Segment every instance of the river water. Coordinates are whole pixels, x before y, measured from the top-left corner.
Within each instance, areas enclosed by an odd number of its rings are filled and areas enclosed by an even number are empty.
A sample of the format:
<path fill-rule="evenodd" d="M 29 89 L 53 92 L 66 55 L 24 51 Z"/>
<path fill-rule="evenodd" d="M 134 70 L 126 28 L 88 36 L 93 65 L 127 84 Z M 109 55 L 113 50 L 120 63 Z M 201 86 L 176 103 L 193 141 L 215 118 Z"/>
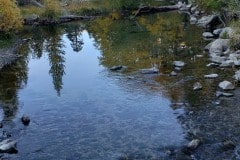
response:
<path fill-rule="evenodd" d="M 18 154 L 4 156 L 12 159 L 43 160 L 57 159 L 62 160 L 69 159 L 119 159 L 123 158 L 142 159 L 158 159 L 166 156 L 167 149 L 178 149 L 187 143 L 185 132 L 177 117 L 185 112 L 182 108 L 176 109 L 171 106 L 172 102 L 178 102 L 184 100 L 185 91 L 172 88 L 168 81 L 176 81 L 167 76 L 159 76 L 155 78 L 139 74 L 137 70 L 159 64 L 160 72 L 164 74 L 171 72 L 172 66 L 172 60 L 179 59 L 180 55 L 184 61 L 192 61 L 192 57 L 199 52 L 202 40 L 198 37 L 201 29 L 185 24 L 185 16 L 173 12 L 167 16 L 178 18 L 179 22 L 174 19 L 165 21 L 169 18 L 160 15 L 140 18 L 136 21 L 125 20 L 120 22 L 113 21 L 109 18 L 103 18 L 95 21 L 91 24 L 76 24 L 64 26 L 57 28 L 33 29 L 23 34 L 27 38 L 31 38 L 30 42 L 24 46 L 20 52 L 22 56 L 21 60 L 11 66 L 5 67 L 1 72 L 1 104 L 3 109 L 2 118 L 5 126 L 2 130 L 11 134 L 12 138 L 17 140 Z M 120 72 L 113 72 L 108 68 L 119 64 L 127 66 L 127 70 Z M 23 114 L 28 115 L 31 121 L 29 126 L 23 126 L 20 119 Z M 190 65 L 183 73 L 196 73 Z M 179 45 L 187 45 L 188 49 Z M 193 64 L 201 65 L 201 61 Z"/>

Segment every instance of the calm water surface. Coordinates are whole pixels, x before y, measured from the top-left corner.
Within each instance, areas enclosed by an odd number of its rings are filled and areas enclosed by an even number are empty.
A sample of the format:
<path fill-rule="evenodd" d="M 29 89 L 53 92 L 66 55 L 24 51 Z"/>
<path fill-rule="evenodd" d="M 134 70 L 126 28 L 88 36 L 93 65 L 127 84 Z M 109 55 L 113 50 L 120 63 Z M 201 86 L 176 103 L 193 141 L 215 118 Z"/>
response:
<path fill-rule="evenodd" d="M 83 47 L 80 52 L 74 52 L 71 47 L 70 42 L 66 37 L 66 35 L 62 35 L 64 45 L 63 50 L 65 51 L 64 60 L 65 60 L 64 67 L 65 73 L 62 78 L 62 89 L 58 95 L 52 84 L 52 77 L 49 73 L 50 67 L 48 53 L 44 52 L 42 57 L 38 59 L 33 57 L 29 59 L 28 68 L 28 81 L 26 86 L 18 92 L 20 108 L 15 123 L 19 123 L 18 121 L 22 114 L 30 115 L 32 121 L 30 126 L 22 129 L 18 144 L 19 153 L 12 157 L 22 159 L 36 159 L 40 160 L 49 159 L 116 159 L 127 156 L 143 159 L 156 158 L 160 156 L 164 148 L 173 146 L 176 147 L 183 145 L 184 141 L 183 131 L 180 125 L 177 121 L 176 116 L 170 106 L 170 102 L 167 97 L 163 96 L 161 90 L 152 91 L 146 86 L 137 84 L 135 80 L 128 79 L 126 75 L 111 72 L 99 63 L 99 57 L 101 57 L 101 52 L 94 45 L 94 39 L 90 37 L 87 31 L 82 31 Z"/>

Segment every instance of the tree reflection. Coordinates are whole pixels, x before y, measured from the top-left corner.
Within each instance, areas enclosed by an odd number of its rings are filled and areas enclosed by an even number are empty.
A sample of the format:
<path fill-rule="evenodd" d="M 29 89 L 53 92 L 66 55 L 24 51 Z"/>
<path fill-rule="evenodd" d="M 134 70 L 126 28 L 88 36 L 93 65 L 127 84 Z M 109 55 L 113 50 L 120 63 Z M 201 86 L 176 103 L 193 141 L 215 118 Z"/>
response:
<path fill-rule="evenodd" d="M 2 69 L 0 73 L 0 106 L 2 107 L 4 116 L 3 120 L 8 120 L 14 118 L 17 112 L 19 103 L 18 98 L 18 90 L 26 85 L 27 83 L 28 75 L 27 77 L 28 67 L 27 68 L 28 61 L 27 56 L 29 51 L 29 47 L 25 45 L 19 49 L 19 51 L 22 56 L 17 62 L 10 66 L 7 66 Z"/>
<path fill-rule="evenodd" d="M 65 67 L 64 63 L 65 61 L 65 56 L 64 58 L 65 52 L 62 48 L 64 47 L 62 36 L 63 33 L 61 29 L 57 27 L 49 27 L 45 29 L 48 36 L 46 39 L 46 45 L 45 47 L 47 52 L 48 52 L 50 67 L 49 74 L 52 76 L 53 82 L 54 87 L 57 92 L 57 93 L 60 97 L 60 92 L 62 88 L 63 84 L 62 78 L 65 73 L 64 69 Z"/>
<path fill-rule="evenodd" d="M 71 42 L 71 46 L 73 50 L 73 51 L 78 52 L 80 52 L 82 50 L 83 46 L 83 42 L 82 33 L 83 27 L 82 27 L 77 24 L 78 25 L 74 24 L 71 26 L 66 27 L 66 33 L 68 38 Z"/>

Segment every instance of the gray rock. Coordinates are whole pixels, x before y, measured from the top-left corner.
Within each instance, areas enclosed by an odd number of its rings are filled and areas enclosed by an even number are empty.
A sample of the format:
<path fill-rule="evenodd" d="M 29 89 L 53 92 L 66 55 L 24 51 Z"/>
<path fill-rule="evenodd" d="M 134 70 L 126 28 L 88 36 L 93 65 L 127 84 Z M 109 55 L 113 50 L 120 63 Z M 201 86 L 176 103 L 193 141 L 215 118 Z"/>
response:
<path fill-rule="evenodd" d="M 193 139 L 192 141 L 188 143 L 187 147 L 192 150 L 196 149 L 200 144 L 201 141 L 198 139 Z"/>
<path fill-rule="evenodd" d="M 119 66 L 114 66 L 109 69 L 112 71 L 117 71 L 122 69 L 124 67 L 121 65 L 117 65 Z"/>
<path fill-rule="evenodd" d="M 240 60 L 236 60 L 235 62 L 234 60 L 234 65 L 236 66 L 240 66 Z"/>
<path fill-rule="evenodd" d="M 209 51 L 211 47 L 213 42 L 212 42 L 208 44 L 204 47 L 205 52 L 206 51 Z"/>
<path fill-rule="evenodd" d="M 142 69 L 139 71 L 143 74 L 155 74 L 159 73 L 159 69 L 155 67 L 151 67 L 153 68 L 143 69 Z"/>
<path fill-rule="evenodd" d="M 180 67 L 175 67 L 174 69 L 177 71 L 181 71 L 183 69 Z"/>
<path fill-rule="evenodd" d="M 174 71 L 173 70 L 170 74 L 170 76 L 177 76 L 177 73 Z"/>
<path fill-rule="evenodd" d="M 236 146 L 236 144 L 230 140 L 226 140 L 228 141 L 224 141 L 222 144 L 222 148 L 225 150 L 233 150 Z"/>
<path fill-rule="evenodd" d="M 195 56 L 198 58 L 201 58 L 205 56 L 203 55 L 199 54 Z"/>
<path fill-rule="evenodd" d="M 205 27 L 205 28 L 209 26 L 210 24 L 210 27 L 213 23 L 214 22 L 219 21 L 219 17 L 216 15 L 207 15 L 209 16 L 204 16 L 198 20 L 197 25 L 202 26 L 200 27 Z"/>
<path fill-rule="evenodd" d="M 240 59 L 240 54 L 234 53 L 230 53 L 229 55 L 229 59 L 233 60 L 237 60 Z"/>
<path fill-rule="evenodd" d="M 230 43 L 230 39 L 216 39 L 213 43 L 212 41 L 211 47 L 210 45 L 209 51 L 211 55 L 220 55 L 229 48 Z"/>
<path fill-rule="evenodd" d="M 218 86 L 222 89 L 225 90 L 231 90 L 235 89 L 235 87 L 231 82 L 227 81 L 224 81 L 220 82 Z"/>
<path fill-rule="evenodd" d="M 230 60 L 227 60 L 223 62 L 222 63 L 220 66 L 221 67 L 232 67 L 234 65 L 234 61 Z"/>
<path fill-rule="evenodd" d="M 235 80 L 240 81 L 240 70 L 239 70 L 237 71 L 236 71 L 234 76 L 233 77 Z"/>
<path fill-rule="evenodd" d="M 226 61 L 227 59 L 227 57 L 219 56 L 215 56 L 217 55 L 213 56 L 209 59 L 209 60 L 215 63 L 219 63 L 220 64 Z"/>
<path fill-rule="evenodd" d="M 224 27 L 219 35 L 220 38 L 229 38 L 233 33 L 233 29 L 230 27 L 226 27 L 225 29 Z"/>
<path fill-rule="evenodd" d="M 205 38 L 213 38 L 215 36 L 210 32 L 205 32 L 201 35 Z"/>
<path fill-rule="evenodd" d="M 193 86 L 193 90 L 196 91 L 197 90 L 201 90 L 202 88 L 202 86 L 200 82 L 196 82 Z"/>
<path fill-rule="evenodd" d="M 28 116 L 24 115 L 23 115 L 21 119 L 22 123 L 26 126 L 29 125 L 30 121 L 30 118 Z"/>
<path fill-rule="evenodd" d="M 9 139 L 7 139 L 0 142 L 0 152 L 3 153 L 17 153 L 16 144 L 18 143 L 16 141 Z"/>
<path fill-rule="evenodd" d="M 231 97 L 235 95 L 232 93 L 223 92 L 217 91 L 216 93 L 216 97 L 222 97 L 220 96 Z"/>
<path fill-rule="evenodd" d="M 204 75 L 204 78 L 217 78 L 218 76 L 218 74 L 207 74 L 209 75 Z"/>
<path fill-rule="evenodd" d="M 219 36 L 222 31 L 222 28 L 218 28 L 220 29 L 215 29 L 213 32 L 214 35 Z"/>
<path fill-rule="evenodd" d="M 191 13 L 193 13 L 197 10 L 198 6 L 195 6 L 191 7 Z"/>
<path fill-rule="evenodd" d="M 219 64 L 215 63 L 210 63 L 205 66 L 210 67 L 215 67 L 219 66 Z"/>
<path fill-rule="evenodd" d="M 174 61 L 173 63 L 175 67 L 184 67 L 185 65 L 185 63 L 181 61 Z"/>
<path fill-rule="evenodd" d="M 190 24 L 196 24 L 197 22 L 197 18 L 194 16 L 190 16 Z"/>

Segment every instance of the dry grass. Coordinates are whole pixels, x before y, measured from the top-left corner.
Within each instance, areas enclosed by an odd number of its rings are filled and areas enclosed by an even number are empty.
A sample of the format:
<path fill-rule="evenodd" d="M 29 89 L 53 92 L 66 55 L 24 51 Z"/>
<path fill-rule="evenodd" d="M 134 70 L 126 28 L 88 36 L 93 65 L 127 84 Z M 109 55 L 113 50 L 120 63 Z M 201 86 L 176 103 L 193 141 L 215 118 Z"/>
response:
<path fill-rule="evenodd" d="M 42 8 L 37 7 L 30 5 L 26 6 L 20 7 L 21 13 L 23 17 L 26 17 L 33 14 L 40 15 L 42 15 L 44 11 Z"/>

